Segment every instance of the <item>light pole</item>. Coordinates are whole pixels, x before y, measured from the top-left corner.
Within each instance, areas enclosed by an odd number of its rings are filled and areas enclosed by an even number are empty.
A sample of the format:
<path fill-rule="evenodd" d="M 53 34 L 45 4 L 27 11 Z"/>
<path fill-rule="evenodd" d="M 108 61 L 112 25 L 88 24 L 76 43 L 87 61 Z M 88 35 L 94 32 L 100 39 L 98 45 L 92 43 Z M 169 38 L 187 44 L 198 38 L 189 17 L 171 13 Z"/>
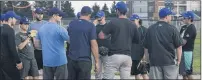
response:
<path fill-rule="evenodd" d="M 61 1 L 57 1 L 57 6 L 60 11 L 61 9 Z M 61 21 L 60 20 L 59 25 L 61 25 Z"/>

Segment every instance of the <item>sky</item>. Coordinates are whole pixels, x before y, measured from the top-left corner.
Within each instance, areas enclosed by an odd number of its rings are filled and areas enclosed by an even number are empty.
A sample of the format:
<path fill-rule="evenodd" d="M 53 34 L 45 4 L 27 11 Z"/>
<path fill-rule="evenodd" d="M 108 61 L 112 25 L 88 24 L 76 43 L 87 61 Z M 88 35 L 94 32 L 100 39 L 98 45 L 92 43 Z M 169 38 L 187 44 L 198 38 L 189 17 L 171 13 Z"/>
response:
<path fill-rule="evenodd" d="M 85 6 L 87 6 L 92 7 L 96 2 L 100 7 L 101 10 L 105 3 L 106 3 L 109 9 L 110 12 L 110 9 L 113 3 L 113 1 L 71 1 L 72 5 L 72 6 L 75 10 L 75 13 L 80 12 L 82 7 Z"/>
<path fill-rule="evenodd" d="M 110 9 L 113 3 L 113 1 L 69 1 L 72 3 L 72 7 L 73 7 L 75 11 L 73 12 L 76 14 L 82 10 L 80 9 L 84 6 L 88 6 L 91 7 L 96 3 L 98 3 L 96 4 L 100 6 L 100 8 L 101 10 L 105 3 L 106 3 L 109 9 L 110 12 Z M 33 1 L 29 1 L 31 4 L 35 2 Z"/>

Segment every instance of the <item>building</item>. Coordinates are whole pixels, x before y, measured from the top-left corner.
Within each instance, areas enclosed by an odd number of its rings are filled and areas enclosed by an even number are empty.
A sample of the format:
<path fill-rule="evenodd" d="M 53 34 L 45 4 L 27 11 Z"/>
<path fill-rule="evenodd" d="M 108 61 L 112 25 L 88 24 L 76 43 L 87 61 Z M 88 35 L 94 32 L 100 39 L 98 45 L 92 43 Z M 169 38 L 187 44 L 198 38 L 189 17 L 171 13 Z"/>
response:
<path fill-rule="evenodd" d="M 158 14 L 160 9 L 166 7 L 171 8 L 176 14 L 176 16 L 180 16 L 180 14 L 186 11 L 199 11 L 200 13 L 200 7 L 201 1 L 199 0 L 176 0 L 178 1 L 174 0 L 135 0 L 133 1 L 127 1 L 127 4 L 129 8 L 129 12 L 128 15 L 132 15 L 134 13 L 139 14 L 141 18 L 148 19 L 156 20 L 160 17 L 159 16 Z"/>
<path fill-rule="evenodd" d="M 129 9 L 128 16 L 132 15 L 134 13 L 138 15 L 143 19 L 147 19 L 148 17 L 148 1 L 146 0 L 136 0 L 132 1 L 127 1 L 126 4 L 127 4 Z"/>

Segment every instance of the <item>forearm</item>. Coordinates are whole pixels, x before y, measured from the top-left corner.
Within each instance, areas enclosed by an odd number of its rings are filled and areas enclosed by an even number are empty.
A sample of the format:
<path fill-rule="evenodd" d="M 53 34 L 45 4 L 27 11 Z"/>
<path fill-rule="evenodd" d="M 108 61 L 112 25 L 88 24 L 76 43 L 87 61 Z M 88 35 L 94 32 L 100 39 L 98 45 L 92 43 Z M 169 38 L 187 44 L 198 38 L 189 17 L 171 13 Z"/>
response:
<path fill-rule="evenodd" d="M 18 44 L 18 49 L 22 50 L 27 44 L 29 42 L 26 40 L 23 42 L 19 45 Z"/>
<path fill-rule="evenodd" d="M 182 46 L 181 46 L 177 48 L 177 58 L 178 62 L 181 62 L 182 48 Z"/>
<path fill-rule="evenodd" d="M 144 51 L 143 60 L 146 60 L 146 56 L 148 56 L 148 49 L 144 48 Z"/>
<path fill-rule="evenodd" d="M 91 48 L 92 49 L 92 53 L 94 57 L 96 64 L 99 60 L 99 57 L 98 46 L 96 46 L 96 45 Z"/>

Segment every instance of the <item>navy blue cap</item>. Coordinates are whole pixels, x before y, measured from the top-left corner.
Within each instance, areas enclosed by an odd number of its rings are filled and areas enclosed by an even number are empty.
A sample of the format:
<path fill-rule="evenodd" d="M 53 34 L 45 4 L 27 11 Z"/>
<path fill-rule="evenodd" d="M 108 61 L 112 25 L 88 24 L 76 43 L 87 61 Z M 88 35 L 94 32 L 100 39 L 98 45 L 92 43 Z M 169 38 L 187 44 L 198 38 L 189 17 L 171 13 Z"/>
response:
<path fill-rule="evenodd" d="M 64 17 L 65 15 L 65 13 L 60 10 L 59 9 L 54 7 L 55 8 L 51 8 L 49 11 L 49 15 L 51 16 L 55 14 L 59 14 L 57 15 Z"/>
<path fill-rule="evenodd" d="M 104 11 L 98 11 L 96 15 L 96 17 L 100 18 L 105 16 L 105 15 Z"/>
<path fill-rule="evenodd" d="M 121 12 L 127 12 L 127 5 L 123 2 L 118 2 L 115 7 L 117 9 Z"/>
<path fill-rule="evenodd" d="M 8 11 L 7 13 L 6 11 L 5 18 L 4 16 L 5 20 L 8 20 L 10 18 L 14 18 L 18 20 L 20 20 L 20 16 L 19 16 L 13 11 Z"/>
<path fill-rule="evenodd" d="M 1 14 L 0 19 L 2 21 L 6 20 L 5 19 L 5 14 Z"/>
<path fill-rule="evenodd" d="M 163 18 L 169 15 L 175 15 L 175 13 L 173 13 L 170 9 L 166 8 L 162 8 L 159 12 L 159 17 L 162 18 Z"/>
<path fill-rule="evenodd" d="M 194 17 L 194 13 L 192 11 L 188 11 L 186 12 L 181 14 L 182 16 L 183 17 L 187 19 L 192 19 L 193 21 Z"/>
<path fill-rule="evenodd" d="M 36 8 L 35 13 L 39 14 L 43 14 L 43 9 L 41 8 Z"/>
<path fill-rule="evenodd" d="M 77 14 L 77 18 L 80 18 L 81 14 L 81 12 L 78 12 Z"/>
<path fill-rule="evenodd" d="M 82 6 L 81 13 L 82 14 L 91 14 L 92 13 L 92 9 L 88 6 L 84 6 L 83 8 Z"/>
<path fill-rule="evenodd" d="M 136 19 L 140 19 L 140 18 L 137 14 L 133 14 L 130 18 L 131 21 L 134 21 Z"/>
<path fill-rule="evenodd" d="M 26 17 L 22 17 L 20 21 L 20 24 L 29 24 L 29 19 Z"/>

